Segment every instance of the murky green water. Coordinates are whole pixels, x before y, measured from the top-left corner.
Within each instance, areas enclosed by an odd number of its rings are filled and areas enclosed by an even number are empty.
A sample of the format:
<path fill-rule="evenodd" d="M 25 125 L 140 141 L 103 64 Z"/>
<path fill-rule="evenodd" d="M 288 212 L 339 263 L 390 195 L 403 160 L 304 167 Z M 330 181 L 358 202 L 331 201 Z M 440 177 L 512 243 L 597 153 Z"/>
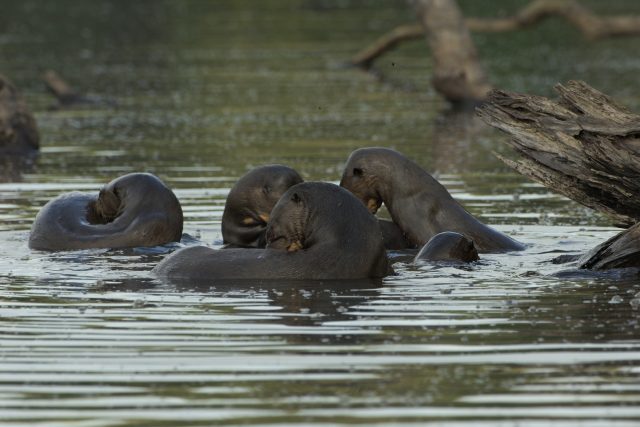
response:
<path fill-rule="evenodd" d="M 76 426 L 339 425 L 633 426 L 640 422 L 640 345 L 638 279 L 554 274 L 562 268 L 548 261 L 561 253 L 580 253 L 615 233 L 606 219 L 517 176 L 493 157 L 492 151 L 508 152 L 500 135 L 465 116 L 453 115 L 429 87 L 430 58 L 422 42 L 408 43 L 379 62 L 389 81 L 382 85 L 369 75 L 341 67 L 348 56 L 383 32 L 413 18 L 403 2 L 294 0 L 274 1 L 0 2 L 0 69 L 21 88 L 38 119 L 43 150 L 34 168 L 6 173 L 0 191 L 0 426 Z M 65 252 L 52 254 L 27 250 L 28 228 L 40 206 L 63 191 L 96 189 L 114 177 L 130 171 L 153 171 L 174 188 L 185 210 L 185 232 L 209 244 L 219 243 L 221 215 L 227 190 L 240 175 L 257 164 L 280 162 L 296 168 L 307 179 L 338 181 L 345 158 L 354 148 L 375 145 L 396 147 L 431 170 L 473 214 L 531 246 L 521 254 L 488 255 L 471 268 L 395 264 L 398 275 L 379 282 L 253 284 L 249 286 L 171 286 L 157 282 L 147 273 L 164 255 L 151 250 Z M 476 35 L 479 48 L 496 86 L 549 95 L 552 84 L 570 78 L 584 79 L 636 110 L 640 110 L 638 38 L 589 43 L 557 20 L 534 29 L 506 35 Z M 81 90 L 118 99 L 118 108 L 53 111 L 39 77 L 46 68 L 54 68 Z M 513 11 L 526 1 L 465 2 L 465 10 L 478 16 Z M 637 1 L 607 2 L 606 12 L 640 12 Z M 591 1 L 590 5 L 604 12 L 604 3 Z"/>

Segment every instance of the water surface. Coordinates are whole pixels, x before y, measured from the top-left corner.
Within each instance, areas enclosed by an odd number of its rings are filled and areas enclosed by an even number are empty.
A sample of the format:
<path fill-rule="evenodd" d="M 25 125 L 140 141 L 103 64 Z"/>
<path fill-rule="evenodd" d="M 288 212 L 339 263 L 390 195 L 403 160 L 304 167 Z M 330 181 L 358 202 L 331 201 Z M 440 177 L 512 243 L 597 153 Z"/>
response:
<path fill-rule="evenodd" d="M 503 137 L 467 115 L 452 114 L 429 86 L 430 58 L 422 41 L 406 44 L 379 61 L 386 82 L 342 65 L 350 55 L 388 29 L 413 19 L 403 1 L 258 1 L 0 2 L 0 69 L 20 87 L 38 118 L 43 150 L 32 167 L 5 168 L 0 197 L 0 426 L 113 426 L 304 425 L 633 426 L 640 422 L 640 283 L 635 276 L 559 273 L 568 267 L 549 262 L 558 255 L 582 253 L 617 232 L 605 218 L 513 173 L 493 156 L 493 151 L 508 153 Z M 173 247 L 114 251 L 98 250 L 45 253 L 27 249 L 28 229 L 38 209 L 48 200 L 65 191 L 94 191 L 121 173 L 153 171 L 175 189 L 185 211 L 185 243 L 220 244 L 220 219 L 227 192 L 238 177 L 255 165 L 277 162 L 293 166 L 308 180 L 337 181 L 349 152 L 372 144 L 397 148 L 430 170 L 475 216 L 529 245 L 526 252 L 486 256 L 470 267 L 439 265 L 411 266 L 393 253 L 397 275 L 380 281 L 279 283 L 160 283 L 148 272 Z M 557 20 L 537 28 L 507 35 L 475 35 L 479 49 L 496 87 L 551 95 L 551 85 L 569 78 L 581 78 L 640 111 L 639 62 L 635 38 L 589 42 Z M 119 107 L 53 111 L 39 75 L 53 67 L 81 91 L 116 98 Z M 494 12 L 469 1 L 461 2 L 468 14 L 487 15 L 512 12 L 527 2 L 492 2 Z M 640 12 L 636 1 L 608 2 L 607 13 Z M 584 2 L 603 12 L 603 4 Z"/>

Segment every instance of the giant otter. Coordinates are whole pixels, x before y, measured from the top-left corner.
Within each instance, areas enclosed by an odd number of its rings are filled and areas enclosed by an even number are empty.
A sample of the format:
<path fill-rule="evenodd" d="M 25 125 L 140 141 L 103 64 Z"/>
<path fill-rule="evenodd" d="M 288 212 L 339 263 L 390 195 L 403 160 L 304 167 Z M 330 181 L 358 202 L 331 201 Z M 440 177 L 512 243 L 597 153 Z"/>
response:
<path fill-rule="evenodd" d="M 146 173 L 132 173 L 120 177 L 107 184 L 97 195 L 77 192 L 64 194 L 48 202 L 39 212 L 32 226 L 29 241 L 29 248 L 41 250 L 67 250 L 93 248 L 121 248 L 159 245 L 180 240 L 182 234 L 183 218 L 181 206 L 173 192 L 156 176 Z"/>
<path fill-rule="evenodd" d="M 307 182 L 294 185 L 285 192 L 272 211 L 267 228 L 265 249 L 252 249 L 240 248 L 217 250 L 202 246 L 183 248 L 166 258 L 152 270 L 158 276 L 167 278 L 210 279 L 355 279 L 383 277 L 390 272 L 379 226 L 376 220 L 351 193 L 333 184 L 317 182 Z"/>
<path fill-rule="evenodd" d="M 447 231 L 436 234 L 426 243 L 415 257 L 414 262 L 429 261 L 440 261 L 463 262 L 467 263 L 479 260 L 478 254 L 473 241 L 469 238 L 459 233 Z"/>
<path fill-rule="evenodd" d="M 472 238 L 479 252 L 499 252 L 525 249 L 524 245 L 497 231 L 483 224 L 466 211 L 459 203 L 455 201 L 443 186 L 418 165 L 395 150 L 384 148 L 362 148 L 353 152 L 348 159 L 340 185 L 351 191 L 366 205 L 370 212 L 375 213 L 384 202 L 394 221 L 404 233 L 410 244 L 415 247 L 423 246 L 432 236 L 444 231 L 455 231 Z"/>
<path fill-rule="evenodd" d="M 398 250 L 405 249 L 411 246 L 404 233 L 393 221 L 378 218 L 378 222 L 383 236 L 383 240 L 386 250 Z"/>
<path fill-rule="evenodd" d="M 224 243 L 242 247 L 265 247 L 264 233 L 273 207 L 288 188 L 303 181 L 299 174 L 294 169 L 281 165 L 265 165 L 253 169 L 239 179 L 228 194 L 223 214 L 221 227 Z"/>
<path fill-rule="evenodd" d="M 304 181 L 294 169 L 281 165 L 265 165 L 253 169 L 239 179 L 229 192 L 225 205 L 221 224 L 223 240 L 229 247 L 245 247 L 264 248 L 266 243 L 265 238 L 266 227 L 271 211 L 284 192 L 293 185 Z M 391 221 L 381 219 L 379 222 L 386 249 L 401 249 L 407 246 L 406 240 L 401 230 Z"/>

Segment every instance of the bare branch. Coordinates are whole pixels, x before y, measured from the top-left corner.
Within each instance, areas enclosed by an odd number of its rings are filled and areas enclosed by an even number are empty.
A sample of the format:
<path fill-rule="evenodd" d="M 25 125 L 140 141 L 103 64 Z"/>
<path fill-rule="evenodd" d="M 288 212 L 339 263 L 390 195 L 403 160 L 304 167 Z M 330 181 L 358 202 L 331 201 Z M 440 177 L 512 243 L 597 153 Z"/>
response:
<path fill-rule="evenodd" d="M 352 57 L 351 64 L 362 68 L 368 70 L 376 59 L 388 51 L 393 49 L 400 43 L 404 41 L 418 39 L 424 37 L 424 31 L 422 25 L 404 25 L 397 27 L 384 35 Z"/>
<path fill-rule="evenodd" d="M 518 30 L 533 26 L 552 16 L 558 16 L 566 20 L 580 31 L 588 39 L 596 39 L 621 36 L 635 36 L 640 35 L 640 16 L 598 16 L 575 0 L 534 0 L 514 15 L 506 18 L 468 18 L 464 21 L 471 32 L 505 32 Z M 422 25 L 401 25 L 383 36 L 352 57 L 351 64 L 368 70 L 377 58 L 394 48 L 403 41 L 420 39 L 425 35 Z"/>
<path fill-rule="evenodd" d="M 616 36 L 640 35 L 640 16 L 598 16 L 575 0 L 534 0 L 513 16 L 504 18 L 489 19 L 469 18 L 466 22 L 471 31 L 482 32 L 502 32 L 518 30 L 533 26 L 550 17 L 555 16 L 561 17 L 577 28 L 587 39 L 593 39 Z"/>

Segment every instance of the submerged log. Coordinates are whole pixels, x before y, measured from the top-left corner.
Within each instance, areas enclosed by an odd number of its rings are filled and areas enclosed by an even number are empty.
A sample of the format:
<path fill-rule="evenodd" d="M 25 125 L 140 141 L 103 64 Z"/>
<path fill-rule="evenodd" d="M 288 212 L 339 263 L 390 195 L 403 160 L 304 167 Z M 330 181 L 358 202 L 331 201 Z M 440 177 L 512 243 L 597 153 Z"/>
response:
<path fill-rule="evenodd" d="M 62 106 L 70 105 L 77 102 L 81 99 L 81 95 L 75 90 L 54 71 L 52 70 L 47 70 L 42 77 L 47 89 L 58 101 Z"/>
<path fill-rule="evenodd" d="M 51 107 L 54 109 L 99 106 L 115 106 L 116 102 L 112 99 L 103 97 L 83 94 L 72 88 L 58 73 L 53 70 L 48 70 L 43 74 L 42 78 L 48 91 L 56 98 L 57 103 Z"/>
<path fill-rule="evenodd" d="M 479 116 L 487 123 L 509 134 L 512 138 L 509 142 L 521 158 L 517 160 L 511 160 L 498 156 L 504 162 L 526 176 L 584 205 L 609 215 L 619 224 L 629 226 L 640 221 L 640 198 L 636 197 L 640 192 L 640 117 L 615 103 L 612 99 L 582 82 L 571 81 L 564 85 L 555 86 L 561 98 L 555 101 L 538 96 L 513 93 L 497 90 L 491 93 L 486 104 L 478 109 Z"/>
<path fill-rule="evenodd" d="M 18 154 L 33 151 L 39 149 L 39 135 L 34 117 L 27 107 L 24 100 L 15 87 L 6 77 L 0 75 L 0 151 L 3 155 L 8 153 Z"/>
<path fill-rule="evenodd" d="M 521 173 L 551 189 L 587 206 L 609 215 L 620 224 L 630 226 L 640 221 L 640 151 L 640 117 L 615 103 L 611 98 L 582 82 L 572 81 L 555 87 L 561 97 L 555 101 L 538 96 L 519 94 L 496 90 L 491 93 L 486 104 L 477 110 L 485 122 L 509 134 L 512 138 L 509 143 L 521 157 L 515 161 L 498 156 L 501 160 Z M 598 246 L 577 261 L 580 268 L 600 270 L 615 268 L 640 267 L 640 222 Z"/>
<path fill-rule="evenodd" d="M 636 268 L 640 267 L 640 223 L 639 223 L 615 236 L 599 245 L 580 258 L 578 261 L 579 268 L 598 270 L 602 270 L 616 268 Z"/>

